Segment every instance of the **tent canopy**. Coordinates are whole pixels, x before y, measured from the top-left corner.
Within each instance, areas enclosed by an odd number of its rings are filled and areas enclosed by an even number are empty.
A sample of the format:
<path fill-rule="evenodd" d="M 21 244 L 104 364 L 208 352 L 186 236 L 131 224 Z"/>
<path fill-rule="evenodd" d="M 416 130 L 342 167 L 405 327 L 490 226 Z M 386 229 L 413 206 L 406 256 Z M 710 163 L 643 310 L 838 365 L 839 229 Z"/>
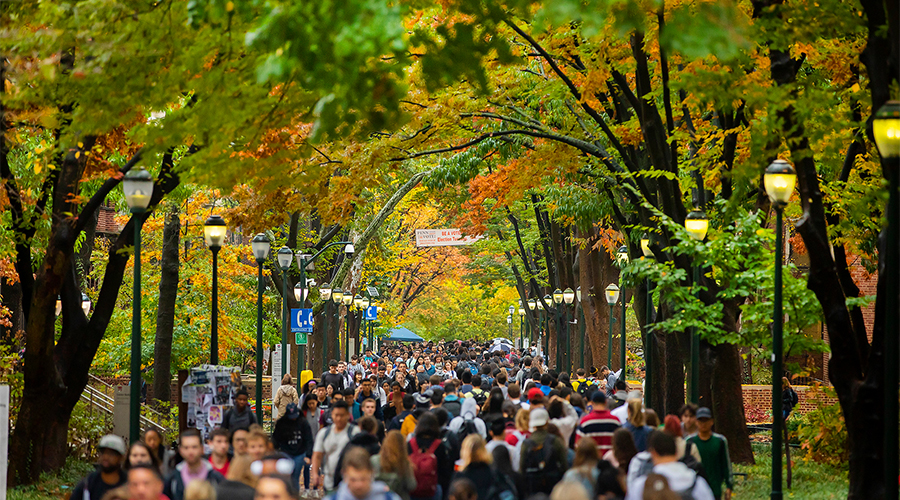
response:
<path fill-rule="evenodd" d="M 405 327 L 395 327 L 390 330 L 390 336 L 383 340 L 394 342 L 422 342 L 424 339 Z"/>

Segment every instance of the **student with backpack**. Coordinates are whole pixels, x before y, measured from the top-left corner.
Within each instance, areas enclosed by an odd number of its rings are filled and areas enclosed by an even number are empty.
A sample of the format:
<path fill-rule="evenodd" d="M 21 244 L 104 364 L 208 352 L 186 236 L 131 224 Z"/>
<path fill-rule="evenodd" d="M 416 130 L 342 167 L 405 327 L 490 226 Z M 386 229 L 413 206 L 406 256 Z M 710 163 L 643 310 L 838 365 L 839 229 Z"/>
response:
<path fill-rule="evenodd" d="M 449 427 L 451 431 L 456 434 L 461 443 L 469 434 L 476 433 L 484 439 L 487 435 L 486 425 L 482 419 L 478 417 L 479 410 L 476 399 L 469 397 L 463 399 L 460 416 L 453 418 L 450 422 Z"/>
<path fill-rule="evenodd" d="M 465 396 L 468 398 L 474 398 L 479 408 L 481 408 L 487 400 L 489 393 L 482 388 L 482 377 L 477 375 L 472 377 L 472 382 L 471 380 L 472 387 L 471 391 Z"/>
<path fill-rule="evenodd" d="M 714 494 L 716 498 L 730 498 L 733 486 L 732 468 L 727 441 L 725 437 L 712 431 L 714 421 L 710 408 L 702 407 L 697 410 L 697 417 L 698 433 L 687 440 L 698 448 L 704 471 Z M 725 490 L 721 489 L 724 482 Z"/>
<path fill-rule="evenodd" d="M 461 412 L 462 402 L 460 397 L 457 392 L 456 383 L 452 380 L 444 383 L 444 398 L 441 406 L 449 412 L 452 417 L 458 417 Z"/>
<path fill-rule="evenodd" d="M 516 492 L 515 486 L 506 476 L 495 474 L 491 467 L 493 460 L 492 456 L 486 448 L 484 439 L 479 436 L 471 434 L 462 442 L 460 471 L 454 476 L 454 480 L 461 479 L 467 479 L 473 483 L 477 492 L 477 499 L 482 500 L 515 500 Z"/>
<path fill-rule="evenodd" d="M 311 483 L 316 486 L 323 486 L 328 493 L 337 488 L 334 479 L 341 453 L 353 436 L 359 431 L 356 425 L 350 423 L 350 410 L 347 402 L 339 401 L 332 406 L 332 424 L 319 430 L 315 439 L 311 471 Z"/>
<path fill-rule="evenodd" d="M 415 407 L 415 397 L 411 394 L 407 394 L 402 397 L 402 412 L 393 418 L 387 428 L 387 430 L 401 430 L 404 421 L 408 416 L 412 414 Z"/>
<path fill-rule="evenodd" d="M 548 411 L 540 407 L 530 411 L 529 424 L 533 434 L 522 443 L 520 454 L 520 469 L 528 486 L 529 493 L 544 493 L 549 495 L 554 487 L 562 478 L 567 466 L 567 455 L 566 446 L 562 439 L 550 433 L 547 428 L 550 419 Z"/>
<path fill-rule="evenodd" d="M 443 492 L 448 491 L 454 465 L 450 458 L 446 447 L 441 439 L 440 429 L 437 417 L 429 412 L 425 412 L 419 417 L 415 431 L 408 442 L 409 459 L 413 467 L 416 481 L 416 488 L 410 492 L 411 500 L 440 500 L 443 496 Z"/>
<path fill-rule="evenodd" d="M 653 431 L 648 438 L 648 449 L 653 465 L 652 472 L 665 477 L 671 489 L 683 500 L 715 500 L 714 495 L 707 482 L 678 459 L 675 438 L 661 431 Z M 628 485 L 626 500 L 642 500 L 647 474 L 634 478 L 630 478 Z"/>

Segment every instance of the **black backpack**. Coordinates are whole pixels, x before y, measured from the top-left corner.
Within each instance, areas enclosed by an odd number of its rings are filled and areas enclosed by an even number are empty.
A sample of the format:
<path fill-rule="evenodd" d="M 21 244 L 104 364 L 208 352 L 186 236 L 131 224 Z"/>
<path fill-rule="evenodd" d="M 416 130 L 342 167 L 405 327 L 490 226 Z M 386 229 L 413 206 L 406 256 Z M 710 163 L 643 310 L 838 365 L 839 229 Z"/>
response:
<path fill-rule="evenodd" d="M 692 447 L 694 446 L 694 443 L 690 441 L 685 441 L 685 454 L 679 461 L 683 463 L 697 474 L 697 476 L 702 477 L 706 479 L 704 467 L 701 462 L 697 461 L 691 454 Z"/>
<path fill-rule="evenodd" d="M 471 396 L 475 401 L 480 409 L 488 399 L 489 393 L 479 387 L 475 388 L 471 391 Z"/>
<path fill-rule="evenodd" d="M 474 418 L 464 418 L 463 424 L 460 427 L 456 432 L 457 438 L 460 443 L 470 434 L 478 434 L 477 427 L 475 423 Z"/>
<path fill-rule="evenodd" d="M 553 444 L 556 437 L 552 435 L 546 437 L 543 443 L 539 444 L 528 438 L 522 446 L 528 446 L 528 450 L 521 465 L 521 470 L 524 477 L 530 494 L 541 492 L 549 495 L 555 486 L 562 478 L 564 471 L 560 470 L 555 460 L 551 460 L 553 452 Z"/>
<path fill-rule="evenodd" d="M 491 484 L 484 500 L 517 500 L 518 496 L 517 489 L 508 476 L 499 472 L 494 472 Z"/>

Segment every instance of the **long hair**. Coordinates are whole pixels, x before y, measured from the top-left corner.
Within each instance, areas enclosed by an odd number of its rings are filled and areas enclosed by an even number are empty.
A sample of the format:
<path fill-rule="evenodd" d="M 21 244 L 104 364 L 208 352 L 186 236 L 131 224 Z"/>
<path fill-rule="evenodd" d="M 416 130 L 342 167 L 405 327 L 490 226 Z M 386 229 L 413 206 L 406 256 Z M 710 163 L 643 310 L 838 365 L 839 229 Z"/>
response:
<path fill-rule="evenodd" d="M 629 399 L 627 403 L 627 407 L 628 421 L 636 427 L 642 427 L 645 423 L 645 417 L 642 410 L 642 403 L 640 399 Z"/>
<path fill-rule="evenodd" d="M 228 471 L 226 475 L 226 479 L 243 483 L 251 487 L 255 488 L 258 480 L 257 476 L 252 473 L 251 470 L 252 459 L 249 455 L 243 454 L 245 455 L 237 455 L 233 457 L 229 465 Z"/>
<path fill-rule="evenodd" d="M 573 463 L 574 468 L 584 465 L 588 465 L 591 467 L 595 467 L 600 458 L 597 449 L 596 442 L 592 439 L 580 439 L 576 445 L 575 450 L 575 455 Z"/>
<path fill-rule="evenodd" d="M 286 373 L 282 379 L 281 384 L 284 385 L 288 385 L 292 384 L 292 378 L 290 374 Z"/>
<path fill-rule="evenodd" d="M 517 411 L 515 418 L 515 426 L 517 430 L 525 434 L 529 432 L 530 427 L 529 426 L 530 410 L 522 408 Z"/>
<path fill-rule="evenodd" d="M 401 432 L 397 430 L 391 430 L 386 435 L 380 451 L 380 467 L 383 472 L 392 472 L 402 476 L 409 476 L 413 474 L 408 454 L 406 441 Z"/>
<path fill-rule="evenodd" d="M 461 469 L 464 470 L 472 463 L 483 463 L 489 465 L 492 463 L 492 456 L 487 452 L 484 439 L 479 434 L 471 434 L 464 439 L 461 447 L 460 456 L 462 463 Z"/>
<path fill-rule="evenodd" d="M 143 448 L 148 454 L 151 460 L 151 464 L 157 471 L 161 471 L 160 463 L 160 459 L 148 445 L 141 441 L 135 441 L 128 449 L 128 453 L 125 459 L 123 467 L 126 471 L 136 464 L 132 464 L 130 461 L 131 450 L 136 447 Z"/>
<path fill-rule="evenodd" d="M 627 470 L 632 458 L 638 453 L 636 447 L 633 436 L 627 429 L 620 427 L 614 433 L 612 439 L 612 447 L 613 455 L 622 470 Z"/>

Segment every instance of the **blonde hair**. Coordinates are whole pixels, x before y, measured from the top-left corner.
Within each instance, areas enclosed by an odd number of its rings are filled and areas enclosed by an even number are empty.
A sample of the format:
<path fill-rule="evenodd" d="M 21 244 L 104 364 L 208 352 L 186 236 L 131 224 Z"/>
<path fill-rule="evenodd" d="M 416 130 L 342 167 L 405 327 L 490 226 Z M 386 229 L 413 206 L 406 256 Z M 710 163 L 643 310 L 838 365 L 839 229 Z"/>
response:
<path fill-rule="evenodd" d="M 252 459 L 247 455 L 235 455 L 231 461 L 225 478 L 228 480 L 240 482 L 249 486 L 255 488 L 257 483 L 258 479 L 251 471 Z"/>
<path fill-rule="evenodd" d="M 464 439 L 461 447 L 460 456 L 462 463 L 461 470 L 465 469 L 472 463 L 483 463 L 488 465 L 492 463 L 492 455 L 487 452 L 484 439 L 479 434 L 471 434 Z"/>
<path fill-rule="evenodd" d="M 207 481 L 193 481 L 187 485 L 184 494 L 184 500 L 216 500 L 216 493 L 214 487 Z"/>
<path fill-rule="evenodd" d="M 565 480 L 560 482 L 555 485 L 550 495 L 550 500 L 590 500 L 590 495 L 580 481 Z"/>
<path fill-rule="evenodd" d="M 517 411 L 515 418 L 515 426 L 517 430 L 523 433 L 528 433 L 530 429 L 529 424 L 530 410 L 522 408 Z"/>
<path fill-rule="evenodd" d="M 628 421 L 633 425 L 637 427 L 641 427 L 645 425 L 645 416 L 642 410 L 642 403 L 640 399 L 630 399 L 627 403 L 627 407 Z"/>

